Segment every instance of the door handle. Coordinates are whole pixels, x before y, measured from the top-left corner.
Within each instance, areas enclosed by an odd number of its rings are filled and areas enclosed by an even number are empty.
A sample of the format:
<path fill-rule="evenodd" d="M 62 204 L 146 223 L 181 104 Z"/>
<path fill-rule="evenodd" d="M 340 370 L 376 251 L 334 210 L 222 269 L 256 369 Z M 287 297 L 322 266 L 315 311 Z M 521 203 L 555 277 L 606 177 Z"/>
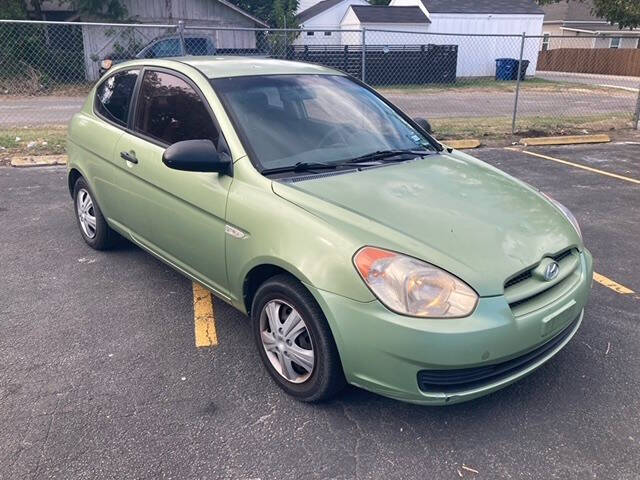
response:
<path fill-rule="evenodd" d="M 132 163 L 137 164 L 138 162 L 134 152 L 131 152 L 123 151 L 121 152 L 120 153 L 120 157 L 125 160 Z"/>

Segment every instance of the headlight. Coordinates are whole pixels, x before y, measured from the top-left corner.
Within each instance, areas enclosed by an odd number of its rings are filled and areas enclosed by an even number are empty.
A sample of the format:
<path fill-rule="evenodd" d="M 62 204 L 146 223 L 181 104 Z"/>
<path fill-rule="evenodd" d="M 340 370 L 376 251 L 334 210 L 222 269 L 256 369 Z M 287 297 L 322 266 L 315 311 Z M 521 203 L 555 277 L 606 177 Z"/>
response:
<path fill-rule="evenodd" d="M 582 234 L 577 220 L 570 210 L 562 204 L 543 192 L 539 191 L 540 193 L 552 203 L 561 211 L 574 227 L 576 231 L 582 240 Z"/>
<path fill-rule="evenodd" d="M 364 247 L 354 255 L 354 263 L 362 278 L 378 299 L 388 308 L 400 314 L 419 317 L 444 318 L 464 317 L 472 313 L 476 305 L 478 296 L 473 289 L 459 279 L 437 267 L 409 256 L 373 247 Z"/>

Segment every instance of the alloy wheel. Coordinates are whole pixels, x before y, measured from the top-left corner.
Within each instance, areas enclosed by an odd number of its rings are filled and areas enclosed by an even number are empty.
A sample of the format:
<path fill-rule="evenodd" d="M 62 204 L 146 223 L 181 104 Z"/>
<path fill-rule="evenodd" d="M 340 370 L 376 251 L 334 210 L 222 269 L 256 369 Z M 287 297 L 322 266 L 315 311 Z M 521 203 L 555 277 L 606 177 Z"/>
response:
<path fill-rule="evenodd" d="M 89 192 L 83 188 L 78 191 L 76 199 L 76 206 L 78 218 L 83 232 L 88 238 L 93 239 L 96 234 L 96 220 L 93 202 Z"/>
<path fill-rule="evenodd" d="M 266 303 L 261 313 L 260 320 L 260 336 L 263 347 L 272 366 L 283 378 L 293 383 L 302 383 L 309 379 L 314 369 L 315 359 L 313 346 L 308 328 L 302 317 L 296 309 L 283 300 L 275 299 Z"/>

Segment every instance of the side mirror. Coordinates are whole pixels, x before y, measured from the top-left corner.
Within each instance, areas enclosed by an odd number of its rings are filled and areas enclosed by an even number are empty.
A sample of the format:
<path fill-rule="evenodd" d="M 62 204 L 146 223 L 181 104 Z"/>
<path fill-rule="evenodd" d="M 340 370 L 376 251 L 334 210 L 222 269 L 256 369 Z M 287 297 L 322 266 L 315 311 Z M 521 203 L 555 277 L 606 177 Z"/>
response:
<path fill-rule="evenodd" d="M 217 151 L 212 141 L 208 140 L 188 140 L 175 143 L 166 149 L 162 158 L 163 163 L 169 168 L 182 171 L 201 172 L 216 172 L 222 174 L 230 174 L 232 167 L 232 163 L 226 155 L 221 157 Z"/>
<path fill-rule="evenodd" d="M 429 134 L 433 133 L 432 132 L 432 128 L 428 120 L 424 118 L 418 117 L 414 118 L 413 117 L 414 122 L 426 132 Z"/>

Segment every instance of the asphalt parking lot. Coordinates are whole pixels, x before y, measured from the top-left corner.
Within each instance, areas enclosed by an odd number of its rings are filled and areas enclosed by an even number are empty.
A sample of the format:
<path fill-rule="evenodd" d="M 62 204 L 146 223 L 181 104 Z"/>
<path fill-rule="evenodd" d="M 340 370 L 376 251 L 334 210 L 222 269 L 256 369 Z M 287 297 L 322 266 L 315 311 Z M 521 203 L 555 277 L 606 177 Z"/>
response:
<path fill-rule="evenodd" d="M 487 397 L 464 404 L 435 408 L 407 405 L 351 387 L 334 402 L 317 405 L 300 404 L 285 395 L 271 382 L 254 349 L 247 320 L 222 302 L 213 300 L 218 346 L 197 349 L 194 340 L 194 308 L 191 282 L 126 241 L 112 252 L 95 252 L 85 245 L 78 233 L 63 167 L 32 169 L 0 168 L 0 274 L 4 281 L 0 302 L 0 478 L 142 478 L 281 479 L 314 478 L 357 479 L 463 478 L 502 479 L 636 479 L 640 477 L 640 297 L 640 194 L 640 143 L 615 144 L 524 149 L 527 153 L 500 148 L 475 150 L 472 154 L 542 189 L 569 207 L 580 221 L 586 244 L 592 251 L 601 283 L 595 283 L 582 328 L 562 352 L 526 379 Z"/>

